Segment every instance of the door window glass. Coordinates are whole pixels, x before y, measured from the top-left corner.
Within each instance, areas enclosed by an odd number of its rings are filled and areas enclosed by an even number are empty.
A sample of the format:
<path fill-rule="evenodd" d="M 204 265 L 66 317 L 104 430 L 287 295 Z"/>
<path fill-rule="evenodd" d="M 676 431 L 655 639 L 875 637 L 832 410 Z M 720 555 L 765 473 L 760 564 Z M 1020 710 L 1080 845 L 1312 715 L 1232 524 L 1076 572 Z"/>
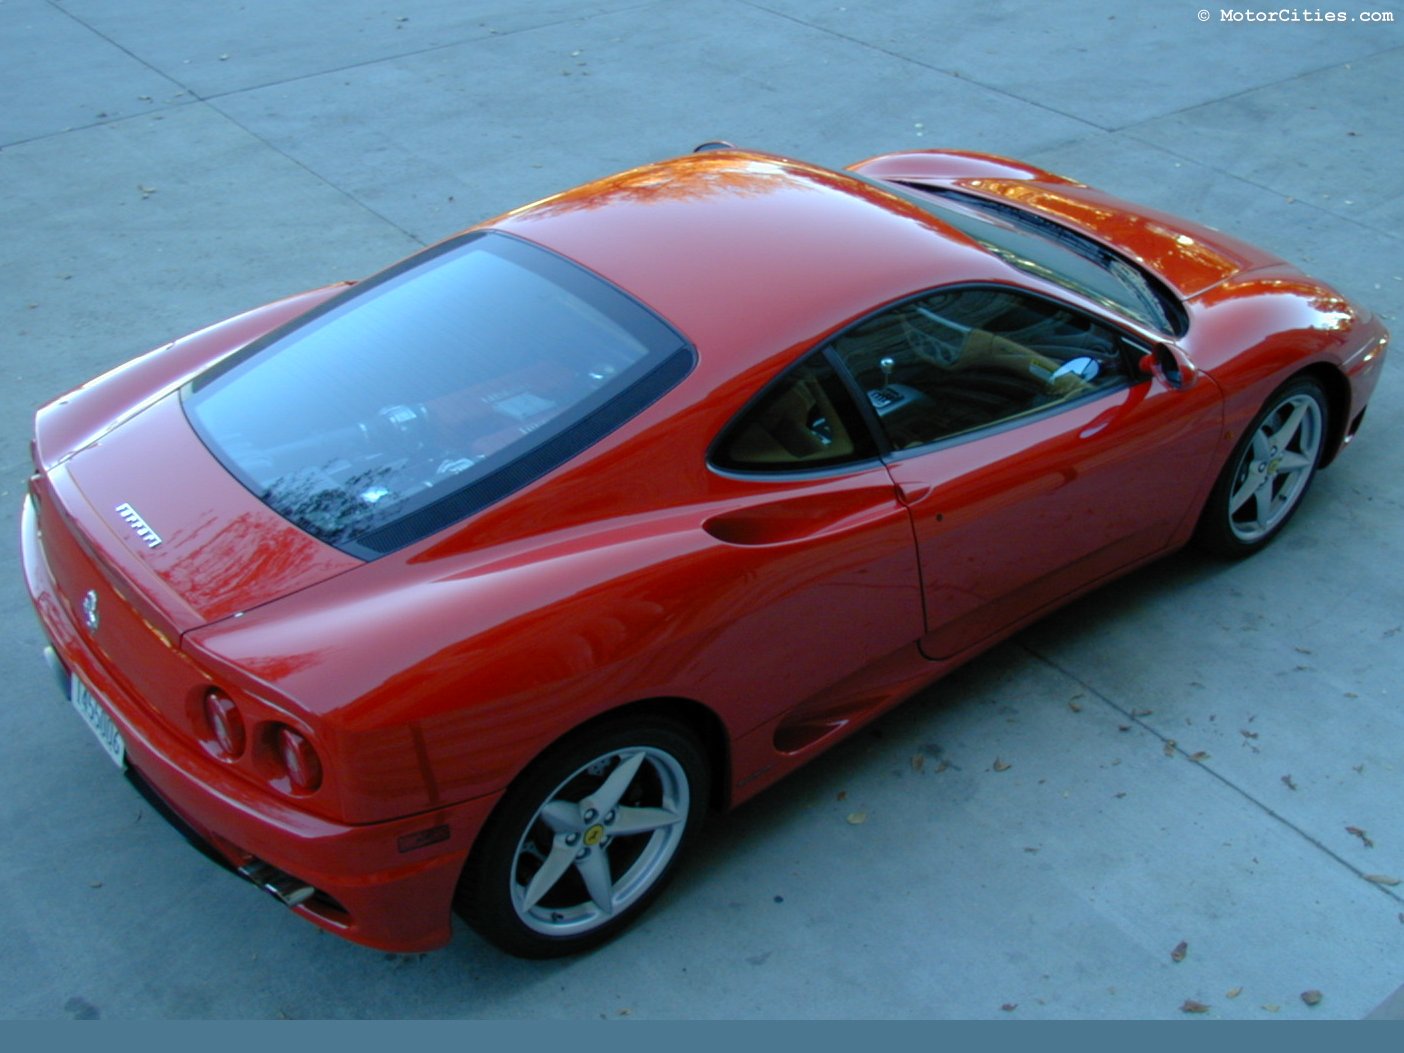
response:
<path fill-rule="evenodd" d="M 943 291 L 896 306 L 847 331 L 832 346 L 865 394 L 894 451 L 909 449 L 1040 413 L 1128 383 L 1131 376 L 1121 335 L 1078 312 L 1046 300 L 1003 288 L 971 287 Z"/>

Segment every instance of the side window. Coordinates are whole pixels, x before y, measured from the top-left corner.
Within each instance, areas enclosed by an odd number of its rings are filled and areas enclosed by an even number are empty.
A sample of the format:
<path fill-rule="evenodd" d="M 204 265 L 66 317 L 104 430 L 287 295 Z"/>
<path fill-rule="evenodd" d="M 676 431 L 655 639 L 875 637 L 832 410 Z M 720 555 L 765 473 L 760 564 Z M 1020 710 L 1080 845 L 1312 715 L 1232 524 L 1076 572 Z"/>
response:
<path fill-rule="evenodd" d="M 823 353 L 812 355 L 776 382 L 727 427 L 713 447 L 711 460 L 717 467 L 737 471 L 770 473 L 825 468 L 876 457 L 879 453 L 845 386 Z"/>
<path fill-rule="evenodd" d="M 1119 334 L 1079 313 L 1045 300 L 1002 288 L 978 287 L 943 291 L 888 310 L 836 338 L 832 346 L 870 402 L 894 450 L 908 449 L 1009 421 L 1127 383 L 1130 373 Z"/>

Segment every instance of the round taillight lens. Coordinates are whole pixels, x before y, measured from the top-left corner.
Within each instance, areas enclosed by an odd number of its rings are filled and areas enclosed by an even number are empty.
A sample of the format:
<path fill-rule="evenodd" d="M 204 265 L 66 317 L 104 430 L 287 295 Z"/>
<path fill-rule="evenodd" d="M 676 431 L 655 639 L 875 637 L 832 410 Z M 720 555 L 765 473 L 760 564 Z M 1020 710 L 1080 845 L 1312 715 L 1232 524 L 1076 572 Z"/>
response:
<path fill-rule="evenodd" d="M 315 749 L 307 738 L 292 728 L 285 726 L 277 731 L 276 741 L 279 756 L 294 789 L 300 792 L 312 792 L 318 788 L 322 780 L 322 766 Z"/>
<path fill-rule="evenodd" d="M 205 696 L 204 709 L 207 722 L 222 754 L 229 759 L 235 759 L 243 754 L 246 743 L 246 734 L 243 719 L 234 701 L 216 689 L 211 689 Z"/>

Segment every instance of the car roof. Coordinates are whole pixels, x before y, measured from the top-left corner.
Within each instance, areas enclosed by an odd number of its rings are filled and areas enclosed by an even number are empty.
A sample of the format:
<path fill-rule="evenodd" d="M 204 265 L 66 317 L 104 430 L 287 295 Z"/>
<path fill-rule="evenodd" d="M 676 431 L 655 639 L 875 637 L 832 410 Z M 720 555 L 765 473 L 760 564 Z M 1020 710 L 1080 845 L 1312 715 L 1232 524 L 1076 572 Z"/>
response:
<path fill-rule="evenodd" d="M 690 155 L 641 167 L 585 185 L 509 213 L 490 225 L 547 246 L 613 281 L 668 319 L 695 344 L 704 371 L 737 372 L 816 338 L 879 305 L 926 288 L 959 280 L 1009 280 L 1011 269 L 921 208 L 867 180 L 777 156 L 738 149 Z"/>

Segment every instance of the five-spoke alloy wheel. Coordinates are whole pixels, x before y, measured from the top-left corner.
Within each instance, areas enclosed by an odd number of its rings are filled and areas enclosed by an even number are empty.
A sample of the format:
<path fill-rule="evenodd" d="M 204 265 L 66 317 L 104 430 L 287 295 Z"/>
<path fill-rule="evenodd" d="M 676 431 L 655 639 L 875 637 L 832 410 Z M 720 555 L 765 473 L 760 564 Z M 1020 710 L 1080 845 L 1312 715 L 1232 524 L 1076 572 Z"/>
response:
<path fill-rule="evenodd" d="M 1292 516 L 1309 488 L 1326 446 L 1328 414 L 1325 396 L 1319 384 L 1309 377 L 1298 377 L 1275 392 L 1240 440 L 1213 490 L 1200 523 L 1197 538 L 1204 547 L 1223 555 L 1235 557 L 1250 555 L 1272 540 Z"/>
<path fill-rule="evenodd" d="M 537 958 L 573 953 L 606 941 L 631 922 L 662 889 L 705 812 L 709 778 L 704 756 L 690 733 L 669 721 L 650 720 L 636 724 L 615 724 L 589 729 L 548 751 L 508 792 L 470 859 L 459 891 L 459 912 L 483 935 L 510 953 Z"/>

